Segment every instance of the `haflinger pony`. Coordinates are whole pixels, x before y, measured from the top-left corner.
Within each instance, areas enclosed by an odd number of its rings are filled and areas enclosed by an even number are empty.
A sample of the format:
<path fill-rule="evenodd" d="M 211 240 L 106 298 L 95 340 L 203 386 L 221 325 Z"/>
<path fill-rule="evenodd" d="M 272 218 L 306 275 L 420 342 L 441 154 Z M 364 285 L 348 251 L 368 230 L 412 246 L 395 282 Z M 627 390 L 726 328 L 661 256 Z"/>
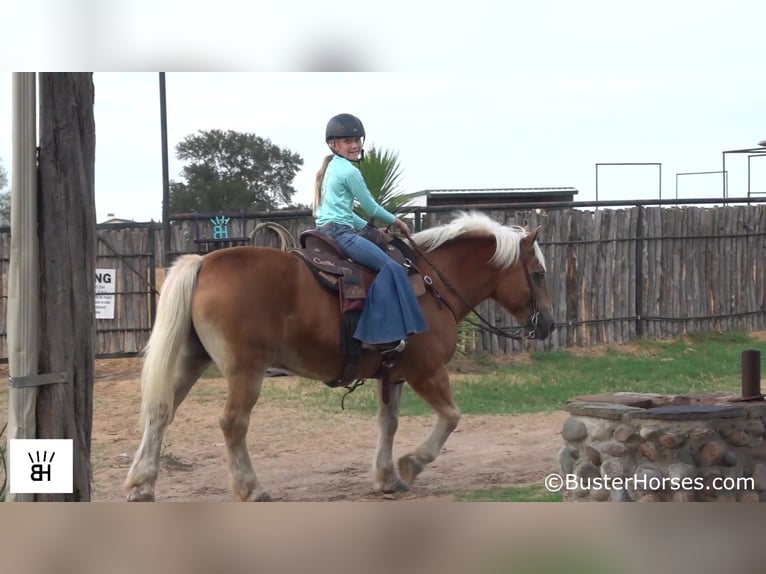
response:
<path fill-rule="evenodd" d="M 141 418 L 144 434 L 124 484 L 128 501 L 153 501 L 163 435 L 175 412 L 204 370 L 214 361 L 229 385 L 220 424 L 226 443 L 233 494 L 243 501 L 267 501 L 271 498 L 253 470 L 246 442 L 251 412 L 258 399 L 267 369 L 275 366 L 309 379 L 324 381 L 334 379 L 344 366 L 340 335 L 341 319 L 337 295 L 320 286 L 308 266 L 293 254 L 270 248 L 246 246 L 218 250 L 205 255 L 182 255 L 172 267 L 163 286 L 154 326 L 143 361 Z M 463 213 L 448 224 L 424 230 L 412 236 L 421 256 L 418 266 L 434 289 L 419 298 L 429 330 L 412 336 L 391 370 L 391 381 L 405 381 L 435 412 L 438 420 L 428 438 L 394 465 L 392 454 L 403 384 L 391 384 L 385 400 L 380 400 L 383 386 L 379 383 L 378 440 L 373 466 L 374 487 L 383 493 L 404 492 L 426 465 L 435 460 L 461 416 L 452 394 L 446 365 L 456 350 L 456 324 L 485 299 L 494 299 L 522 325 L 528 338 L 545 339 L 554 328 L 543 254 L 536 240 L 538 232 L 502 225 L 479 213 Z M 382 362 L 377 351 L 362 351 L 357 378 L 371 378 Z"/>

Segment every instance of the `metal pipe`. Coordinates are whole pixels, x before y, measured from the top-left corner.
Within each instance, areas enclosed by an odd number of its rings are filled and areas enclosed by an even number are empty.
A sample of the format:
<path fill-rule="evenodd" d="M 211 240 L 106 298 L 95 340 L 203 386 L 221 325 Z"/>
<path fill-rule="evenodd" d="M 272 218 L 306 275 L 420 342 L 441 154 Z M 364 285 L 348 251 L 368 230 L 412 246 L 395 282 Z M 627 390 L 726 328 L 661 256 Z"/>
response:
<path fill-rule="evenodd" d="M 599 165 L 600 164 L 596 163 L 595 168 L 596 173 L 595 190 L 595 199 L 597 203 L 599 198 L 598 189 L 598 173 Z"/>
<path fill-rule="evenodd" d="M 530 202 L 487 204 L 476 205 L 470 204 L 431 206 L 412 206 L 398 210 L 398 213 L 429 213 L 450 212 L 475 209 L 489 211 L 513 210 L 517 211 L 531 209 L 619 207 L 648 206 L 661 205 L 706 205 L 723 203 L 723 198 L 689 198 L 680 200 L 670 199 L 646 199 L 589 201 Z M 272 220 L 287 219 L 298 217 L 311 217 L 312 209 L 286 209 L 277 211 L 261 212 L 253 212 L 247 216 L 251 218 Z M 192 221 L 198 218 L 207 218 L 219 216 L 238 217 L 240 212 L 194 213 L 177 213 L 172 215 L 173 220 L 180 221 Z M 744 198 L 727 199 L 727 203 L 766 203 L 766 198 Z"/>
<path fill-rule="evenodd" d="M 160 102 L 161 136 L 162 158 L 162 180 L 163 190 L 162 213 L 163 237 L 163 267 L 169 267 L 170 263 L 168 259 L 168 255 L 170 251 L 170 244 L 171 236 L 169 216 L 170 211 L 169 200 L 169 171 L 167 121 L 165 73 L 160 71 L 159 76 Z"/>
<path fill-rule="evenodd" d="M 662 170 L 660 162 L 600 162 L 595 164 L 596 166 L 596 184 L 595 188 L 596 196 L 597 210 L 599 205 L 598 198 L 598 176 L 599 166 L 655 166 L 659 167 L 658 174 L 659 179 L 658 184 L 658 199 L 662 202 Z"/>
<path fill-rule="evenodd" d="M 682 172 L 676 173 L 676 189 L 675 191 L 676 193 L 675 197 L 678 201 L 678 196 L 679 176 L 698 175 L 706 175 L 723 173 L 726 178 L 725 173 L 720 171 L 702 171 L 698 172 Z"/>

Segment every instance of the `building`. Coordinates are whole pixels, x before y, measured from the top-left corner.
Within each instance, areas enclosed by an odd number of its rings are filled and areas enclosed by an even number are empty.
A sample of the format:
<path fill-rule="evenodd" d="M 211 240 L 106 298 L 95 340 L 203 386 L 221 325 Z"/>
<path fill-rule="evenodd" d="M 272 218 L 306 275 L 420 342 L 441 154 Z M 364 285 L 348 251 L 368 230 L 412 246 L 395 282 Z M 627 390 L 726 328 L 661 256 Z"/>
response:
<path fill-rule="evenodd" d="M 569 202 L 574 201 L 574 196 L 578 194 L 578 190 L 572 187 L 547 187 L 543 188 L 509 188 L 425 190 L 426 202 L 427 207 L 440 206 L 464 206 L 468 208 L 489 208 L 493 206 L 520 203 L 531 203 L 540 204 L 558 202 Z"/>
<path fill-rule="evenodd" d="M 102 224 L 108 224 L 115 225 L 133 223 L 135 222 L 132 220 L 124 219 L 115 217 L 115 213 L 107 213 L 107 219 L 99 223 Z"/>

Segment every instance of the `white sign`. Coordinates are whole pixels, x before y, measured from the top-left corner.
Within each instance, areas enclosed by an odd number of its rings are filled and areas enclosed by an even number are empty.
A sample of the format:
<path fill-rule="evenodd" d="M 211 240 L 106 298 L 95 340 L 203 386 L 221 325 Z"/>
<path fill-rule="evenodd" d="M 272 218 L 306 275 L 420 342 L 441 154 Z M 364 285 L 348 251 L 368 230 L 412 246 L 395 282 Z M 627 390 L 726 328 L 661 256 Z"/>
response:
<path fill-rule="evenodd" d="M 115 299 L 116 269 L 96 269 L 95 298 L 95 307 L 96 319 L 114 319 Z"/>
<path fill-rule="evenodd" d="M 9 458 L 10 468 L 9 479 L 9 489 L 11 493 L 73 493 L 73 439 L 10 439 Z"/>

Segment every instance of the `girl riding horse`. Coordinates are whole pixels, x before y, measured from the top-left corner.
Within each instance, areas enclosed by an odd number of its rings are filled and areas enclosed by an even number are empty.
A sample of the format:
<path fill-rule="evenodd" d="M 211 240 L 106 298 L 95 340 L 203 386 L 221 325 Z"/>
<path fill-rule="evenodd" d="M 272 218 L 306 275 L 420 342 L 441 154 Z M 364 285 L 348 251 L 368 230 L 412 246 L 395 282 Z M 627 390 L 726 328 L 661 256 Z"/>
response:
<path fill-rule="evenodd" d="M 420 307 L 403 267 L 392 259 L 374 243 L 356 233 L 368 223 L 354 212 L 354 200 L 358 201 L 362 208 L 372 219 L 398 228 L 409 235 L 409 226 L 377 203 L 371 194 L 358 168 L 354 165 L 363 155 L 362 145 L 365 132 L 362 122 L 355 116 L 346 113 L 331 117 L 326 128 L 326 142 L 333 153 L 326 157 L 316 179 L 314 207 L 318 230 L 334 239 L 349 258 L 376 271 L 378 274 L 368 294 L 353 337 L 362 342 L 362 348 L 401 352 L 409 335 L 425 331 L 427 326 Z"/>

